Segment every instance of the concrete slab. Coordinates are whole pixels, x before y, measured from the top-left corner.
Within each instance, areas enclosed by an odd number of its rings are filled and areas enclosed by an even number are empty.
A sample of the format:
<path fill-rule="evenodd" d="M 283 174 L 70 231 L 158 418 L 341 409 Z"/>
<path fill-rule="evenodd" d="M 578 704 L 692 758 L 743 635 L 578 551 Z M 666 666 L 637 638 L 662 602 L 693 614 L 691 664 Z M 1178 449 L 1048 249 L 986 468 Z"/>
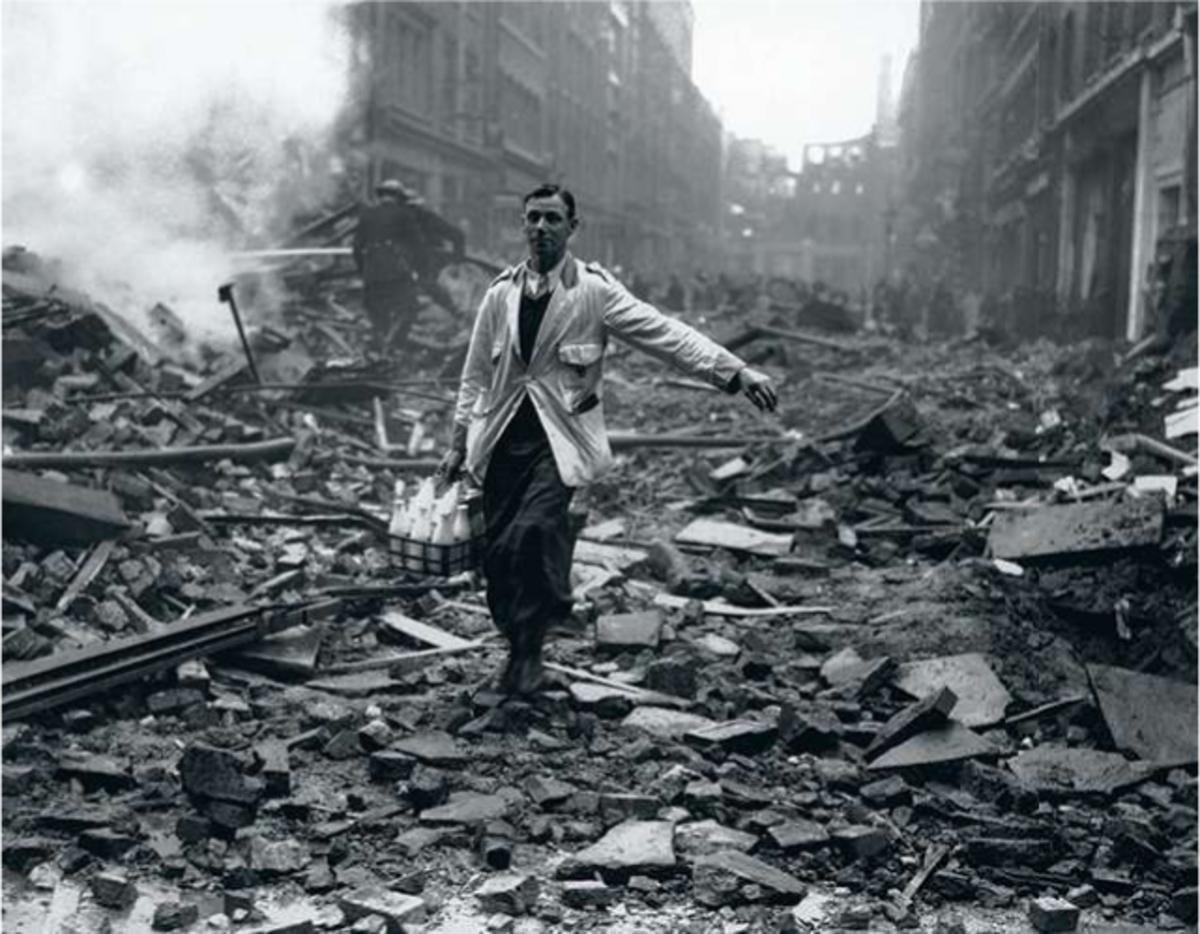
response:
<path fill-rule="evenodd" d="M 1000 750 L 956 720 L 949 720 L 943 724 L 931 730 L 918 734 L 883 754 L 867 767 L 872 770 L 920 766 L 998 754 Z"/>
<path fill-rule="evenodd" d="M 1033 560 L 1070 556 L 1096 555 L 1154 545 L 1161 541 L 1164 519 L 1163 502 L 1156 497 L 1126 500 L 1089 502 L 998 513 L 990 531 L 988 541 L 993 557 L 1026 562 Z"/>
<path fill-rule="evenodd" d="M 1094 750 L 1043 745 L 1023 752 L 1007 761 L 1008 768 L 1022 781 L 1039 791 L 1051 793 L 1099 793 L 1110 794 L 1122 788 L 1136 784 L 1149 776 L 1149 770 L 1128 761 L 1120 754 Z"/>
<path fill-rule="evenodd" d="M 1007 706 L 1012 700 L 1011 696 L 992 670 L 983 655 L 975 652 L 903 663 L 899 666 L 893 679 L 895 685 L 914 698 L 922 698 L 944 687 L 950 689 L 958 699 L 954 709 L 955 719 L 969 727 L 981 727 L 993 725 L 1003 720 Z"/>
<path fill-rule="evenodd" d="M 1166 764 L 1188 764 L 1197 760 L 1197 685 L 1114 667 L 1089 664 L 1087 671 L 1101 711 L 1117 748 L 1135 753 L 1140 758 Z"/>

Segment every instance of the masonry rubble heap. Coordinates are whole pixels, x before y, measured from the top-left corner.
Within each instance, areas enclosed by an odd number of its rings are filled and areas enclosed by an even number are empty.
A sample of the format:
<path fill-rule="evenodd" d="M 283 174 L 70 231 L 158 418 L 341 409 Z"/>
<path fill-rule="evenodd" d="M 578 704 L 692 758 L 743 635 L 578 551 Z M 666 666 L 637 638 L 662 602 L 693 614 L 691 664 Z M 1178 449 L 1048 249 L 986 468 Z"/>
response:
<path fill-rule="evenodd" d="M 1196 360 L 1183 352 L 1120 362 L 1110 345 L 1033 345 L 1005 355 L 975 341 L 913 347 L 862 334 L 830 336 L 770 311 L 733 322 L 711 312 L 705 324 L 780 377 L 783 415 L 748 426 L 719 398 L 632 355 L 613 358 L 605 403 L 624 450 L 614 475 L 582 494 L 573 575 L 577 611 L 547 652 L 570 689 L 519 702 L 472 690 L 498 659 L 477 577 L 429 578 L 396 569 L 386 535 L 396 480 L 419 484 L 447 431 L 455 352 L 428 349 L 402 385 L 360 357 L 364 334 L 334 311 L 323 279 L 307 278 L 279 326 L 256 337 L 263 381 L 295 388 L 253 389 L 239 351 L 172 353 L 87 297 L 38 291 L 24 271 L 4 270 L 4 705 L 3 770 L 5 867 L 110 912 L 149 898 L 158 930 L 181 928 L 218 913 L 277 932 L 349 924 L 392 932 L 436 918 L 465 892 L 482 929 L 527 914 L 549 927 L 619 908 L 650 930 L 700 929 L 711 912 L 764 930 L 901 925 L 964 904 L 1016 911 L 1033 930 L 1068 930 L 1094 916 L 1175 927 L 1196 920 Z M 307 921 L 289 922 L 273 895 L 302 888 Z M 125 667 L 118 683 L 78 676 Z"/>

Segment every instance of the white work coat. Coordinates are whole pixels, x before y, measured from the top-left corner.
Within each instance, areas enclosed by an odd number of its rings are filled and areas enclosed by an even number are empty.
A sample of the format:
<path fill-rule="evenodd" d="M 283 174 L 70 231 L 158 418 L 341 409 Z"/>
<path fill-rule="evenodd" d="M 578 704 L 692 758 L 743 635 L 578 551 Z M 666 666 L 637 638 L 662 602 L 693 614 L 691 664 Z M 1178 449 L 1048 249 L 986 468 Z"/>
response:
<path fill-rule="evenodd" d="M 638 299 L 597 263 L 584 263 L 568 254 L 535 340 L 527 367 L 519 352 L 518 314 L 525 272 L 523 263 L 508 269 L 494 281 L 484 297 L 475 322 L 464 367 L 455 412 L 455 442 L 466 436 L 465 471 L 481 484 L 493 450 L 527 394 L 547 435 L 563 483 L 574 488 L 596 479 L 611 465 L 612 457 L 605 426 L 603 400 L 603 361 L 610 337 L 615 336 L 640 350 L 729 392 L 745 362 L 701 333 Z"/>

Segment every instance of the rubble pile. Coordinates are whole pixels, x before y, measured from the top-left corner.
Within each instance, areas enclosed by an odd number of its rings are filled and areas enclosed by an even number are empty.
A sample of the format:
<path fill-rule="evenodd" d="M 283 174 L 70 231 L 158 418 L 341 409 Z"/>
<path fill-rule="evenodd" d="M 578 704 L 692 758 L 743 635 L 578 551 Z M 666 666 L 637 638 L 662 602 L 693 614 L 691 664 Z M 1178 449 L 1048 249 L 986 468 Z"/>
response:
<path fill-rule="evenodd" d="M 733 320 L 719 311 L 692 318 L 780 378 L 781 414 L 774 418 L 614 347 L 604 392 L 618 468 L 576 499 L 575 612 L 547 650 L 566 687 L 520 701 L 477 689 L 501 658 L 477 577 L 428 578 L 396 569 L 387 547 L 393 485 L 430 473 L 448 427 L 458 338 L 426 346 L 401 374 L 365 356 L 365 334 L 326 278 L 296 275 L 286 313 L 252 340 L 262 384 L 254 384 L 239 348 L 218 352 L 139 333 L 103 305 L 33 284 L 29 270 L 4 269 L 4 861 L 6 922 L 69 916 L 78 930 L 226 928 L 242 931 L 550 930 L 608 925 L 632 931 L 904 929 L 984 911 L 1016 930 L 1071 930 L 1090 918 L 1176 929 L 1196 921 L 1196 363 L 1182 354 L 1119 361 L 1110 346 L 1031 345 L 1005 355 L 976 340 L 916 347 L 865 334 L 796 329 L 783 305 Z"/>

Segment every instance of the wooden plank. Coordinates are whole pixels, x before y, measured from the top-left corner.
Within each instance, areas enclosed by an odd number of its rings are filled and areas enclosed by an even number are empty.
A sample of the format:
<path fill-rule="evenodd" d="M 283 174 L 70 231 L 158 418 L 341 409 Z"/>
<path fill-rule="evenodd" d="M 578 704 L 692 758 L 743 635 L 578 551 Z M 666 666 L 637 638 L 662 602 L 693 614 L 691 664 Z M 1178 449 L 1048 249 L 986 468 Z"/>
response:
<path fill-rule="evenodd" d="M 1187 435 L 1196 435 L 1200 429 L 1200 411 L 1195 404 L 1193 406 L 1165 415 L 1164 423 L 1165 437 L 1170 440 Z"/>
<path fill-rule="evenodd" d="M 674 540 L 679 543 L 725 548 L 765 556 L 776 556 L 788 554 L 792 548 L 793 535 L 766 532 L 735 523 L 699 517 L 690 523 L 676 535 Z"/>
<path fill-rule="evenodd" d="M 99 543 L 92 549 L 87 558 L 80 567 L 55 605 L 55 612 L 61 613 L 67 609 L 103 568 L 115 548 L 115 541 L 111 538 Z"/>
<path fill-rule="evenodd" d="M 6 466 L 2 471 L 3 535 L 47 543 L 70 543 L 87 544 L 118 536 L 130 528 L 130 524 L 116 496 L 112 492 L 53 481 L 31 474 L 11 470 Z"/>
<path fill-rule="evenodd" d="M 690 707 L 692 703 L 686 699 L 641 688 L 606 678 L 584 670 L 546 661 L 543 666 L 549 670 L 580 680 L 604 686 L 627 695 L 637 703 L 678 708 Z"/>
<path fill-rule="evenodd" d="M 1200 389 L 1200 381 L 1197 376 L 1200 372 L 1200 368 L 1196 367 L 1180 369 L 1172 379 L 1163 384 L 1163 390 L 1175 392 Z"/>
<path fill-rule="evenodd" d="M 1117 748 L 1134 753 L 1141 758 L 1165 764 L 1185 764 L 1197 761 L 1197 685 L 1125 669 L 1100 665 L 1088 665 L 1087 671 L 1102 714 Z"/>
<path fill-rule="evenodd" d="M 1035 511 L 1013 512 L 998 515 L 990 530 L 988 542 L 993 557 L 1025 561 L 1063 556 L 1101 555 L 1123 550 L 1155 545 L 1161 540 L 1164 521 L 1163 504 L 1157 497 L 1117 501 L 1090 502 L 1047 507 Z"/>
<path fill-rule="evenodd" d="M 388 629 L 437 648 L 463 648 L 473 644 L 473 640 L 464 639 L 444 630 L 409 617 L 399 611 L 389 610 L 382 614 L 381 620 Z"/>
<path fill-rule="evenodd" d="M 384 669 L 395 666 L 414 667 L 435 659 L 491 647 L 490 637 L 453 648 L 438 648 L 413 651 L 325 667 L 320 670 L 320 675 L 343 674 Z"/>
<path fill-rule="evenodd" d="M 106 466 L 195 464 L 228 458 L 235 461 L 276 460 L 287 458 L 297 442 L 291 437 L 239 444 L 181 446 L 123 451 L 34 452 L 12 454 L 5 457 L 6 465 L 22 468 L 41 467 L 68 469 L 83 469 Z"/>
<path fill-rule="evenodd" d="M 574 561 L 607 567 L 624 572 L 644 563 L 649 558 L 646 551 L 579 539 L 575 544 L 573 555 Z"/>
<path fill-rule="evenodd" d="M 970 727 L 990 726 L 1003 720 L 1006 708 L 1013 698 L 994 673 L 983 656 L 977 653 L 964 654 L 920 660 L 900 664 L 892 682 L 903 691 L 915 698 L 922 698 L 944 687 L 949 688 L 958 698 L 954 711 L 956 720 Z"/>
<path fill-rule="evenodd" d="M 197 402 L 215 390 L 228 384 L 247 372 L 249 368 L 248 360 L 238 359 L 207 378 L 185 395 L 185 399 L 191 403 Z"/>
<path fill-rule="evenodd" d="M 710 615 L 741 618 L 765 618 L 798 615 L 830 614 L 833 610 L 833 606 L 810 606 L 786 605 L 756 608 L 745 607 L 711 601 L 700 601 L 705 615 Z M 690 598 L 664 593 L 657 593 L 654 598 L 655 605 L 667 609 L 679 609 L 691 602 Z"/>

